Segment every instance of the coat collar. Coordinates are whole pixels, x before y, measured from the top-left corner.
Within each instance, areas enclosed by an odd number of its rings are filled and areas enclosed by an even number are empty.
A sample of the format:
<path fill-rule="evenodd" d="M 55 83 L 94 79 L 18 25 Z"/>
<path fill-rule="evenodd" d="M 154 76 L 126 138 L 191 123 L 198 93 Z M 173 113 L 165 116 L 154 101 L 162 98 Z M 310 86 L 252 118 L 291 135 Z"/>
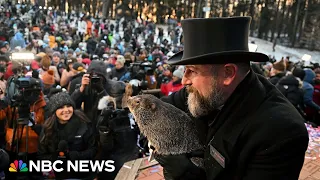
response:
<path fill-rule="evenodd" d="M 230 97 L 225 104 L 212 123 L 209 124 L 209 128 L 207 138 L 207 143 L 215 148 L 225 159 L 225 164 L 227 168 L 231 157 L 234 153 L 236 149 L 235 147 L 238 138 L 245 127 L 249 123 L 250 119 L 250 114 L 256 111 L 265 98 L 267 93 L 265 88 L 259 79 L 263 78 L 258 75 L 256 75 L 251 69 L 249 73 L 246 77 L 238 86 Z"/>

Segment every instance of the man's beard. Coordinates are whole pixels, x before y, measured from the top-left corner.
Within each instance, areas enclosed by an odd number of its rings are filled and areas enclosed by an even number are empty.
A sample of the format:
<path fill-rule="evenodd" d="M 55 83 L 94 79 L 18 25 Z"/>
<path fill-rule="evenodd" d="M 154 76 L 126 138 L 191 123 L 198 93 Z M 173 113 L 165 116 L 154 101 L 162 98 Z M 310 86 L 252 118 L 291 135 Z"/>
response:
<path fill-rule="evenodd" d="M 216 109 L 223 105 L 224 101 L 223 94 L 221 87 L 218 87 L 218 84 L 216 80 L 212 80 L 212 81 L 209 87 L 209 93 L 207 97 L 205 97 L 199 94 L 198 90 L 191 86 L 186 88 L 189 93 L 188 98 L 188 107 L 190 112 L 193 116 L 197 118 L 198 117 L 207 115 L 215 109 Z"/>

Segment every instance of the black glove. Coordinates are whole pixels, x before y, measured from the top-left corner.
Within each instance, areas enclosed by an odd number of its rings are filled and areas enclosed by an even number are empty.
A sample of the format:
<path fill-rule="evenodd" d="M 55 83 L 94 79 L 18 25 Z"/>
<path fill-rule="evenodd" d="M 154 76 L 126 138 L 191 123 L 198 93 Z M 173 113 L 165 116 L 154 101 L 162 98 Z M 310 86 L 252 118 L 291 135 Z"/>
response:
<path fill-rule="evenodd" d="M 155 158 L 160 164 L 163 168 L 164 169 L 163 173 L 165 177 L 166 180 L 185 180 L 202 179 L 206 179 L 206 175 L 205 170 L 199 167 L 192 163 L 193 162 L 189 159 L 192 157 L 202 157 L 203 159 L 203 151 L 196 151 L 194 152 L 185 154 L 175 155 L 160 155 L 155 153 Z"/>

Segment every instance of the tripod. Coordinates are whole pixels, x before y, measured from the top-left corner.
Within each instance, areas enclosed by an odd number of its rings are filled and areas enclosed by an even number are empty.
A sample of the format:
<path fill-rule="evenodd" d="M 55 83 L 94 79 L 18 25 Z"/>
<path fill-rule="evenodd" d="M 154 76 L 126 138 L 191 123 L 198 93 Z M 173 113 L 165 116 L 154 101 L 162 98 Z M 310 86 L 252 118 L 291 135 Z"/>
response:
<path fill-rule="evenodd" d="M 18 107 L 18 112 L 19 118 L 16 118 L 13 125 L 13 136 L 12 141 L 14 141 L 16 141 L 14 143 L 12 142 L 11 151 L 11 152 L 15 152 L 16 156 L 16 158 L 22 160 L 27 161 L 28 149 L 29 149 L 28 145 L 29 137 L 29 131 L 30 127 L 29 126 L 29 122 L 31 122 L 33 127 L 34 123 L 35 125 L 33 118 L 32 120 L 30 112 L 29 108 L 30 109 L 28 105 L 20 105 L 19 109 Z M 24 133 L 23 132 L 26 127 L 25 147 L 25 151 L 24 152 L 20 152 L 20 147 L 22 141 L 23 143 L 22 138 Z M 16 106 L 13 112 L 13 117 L 15 116 Z"/>

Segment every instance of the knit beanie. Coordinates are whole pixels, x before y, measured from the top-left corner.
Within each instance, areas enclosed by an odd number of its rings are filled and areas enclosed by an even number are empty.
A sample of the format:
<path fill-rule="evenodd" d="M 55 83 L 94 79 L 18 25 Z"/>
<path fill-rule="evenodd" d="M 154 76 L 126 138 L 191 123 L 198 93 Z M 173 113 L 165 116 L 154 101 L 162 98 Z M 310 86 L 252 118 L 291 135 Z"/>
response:
<path fill-rule="evenodd" d="M 53 85 L 55 82 L 54 75 L 54 71 L 52 70 L 47 70 L 49 71 L 45 71 L 42 75 L 42 79 L 43 83 L 49 85 Z"/>
<path fill-rule="evenodd" d="M 273 63 L 273 68 L 279 71 L 283 71 L 282 72 L 286 70 L 286 66 L 284 60 L 281 60 L 281 61 Z"/>
<path fill-rule="evenodd" d="M 40 63 L 42 68 L 44 67 L 45 69 L 49 69 L 49 68 L 51 64 L 51 60 L 49 56 L 47 55 L 46 55 L 43 57 L 42 58 Z"/>
<path fill-rule="evenodd" d="M 55 52 L 54 52 L 52 56 L 55 57 L 56 56 L 60 58 L 61 58 L 61 53 L 57 51 Z"/>
<path fill-rule="evenodd" d="M 75 110 L 75 104 L 71 97 L 68 93 L 64 92 L 60 92 L 51 96 L 49 102 L 49 111 L 51 115 L 55 113 L 56 110 L 66 105 L 71 105 Z"/>
<path fill-rule="evenodd" d="M 182 71 L 178 69 L 179 70 L 176 70 L 173 72 L 173 76 L 177 77 L 181 79 L 182 79 L 184 74 L 183 71 Z"/>

